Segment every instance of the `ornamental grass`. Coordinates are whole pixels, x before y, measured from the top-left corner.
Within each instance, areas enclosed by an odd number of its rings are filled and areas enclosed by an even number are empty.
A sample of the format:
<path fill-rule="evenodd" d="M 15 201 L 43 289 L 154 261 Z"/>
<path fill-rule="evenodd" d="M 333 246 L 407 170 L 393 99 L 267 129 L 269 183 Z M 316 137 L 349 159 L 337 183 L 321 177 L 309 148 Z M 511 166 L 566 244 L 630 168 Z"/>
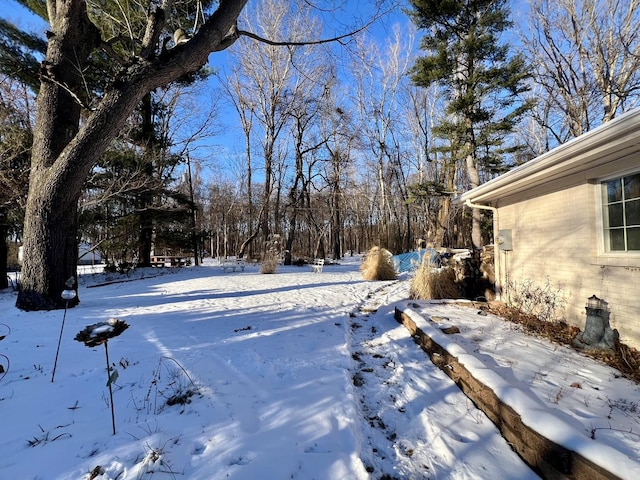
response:
<path fill-rule="evenodd" d="M 422 262 L 416 270 L 410 288 L 410 296 L 414 299 L 423 299 L 427 300 L 438 299 L 455 299 L 460 298 L 459 287 L 456 281 L 456 276 L 455 271 L 451 268 L 438 268 L 431 264 L 427 256 L 424 256 Z"/>
<path fill-rule="evenodd" d="M 382 280 L 395 280 L 397 277 L 397 273 L 392 260 L 392 254 L 387 250 L 377 246 L 373 246 L 367 254 L 365 260 L 361 266 L 360 269 L 364 279 L 373 281 Z"/>

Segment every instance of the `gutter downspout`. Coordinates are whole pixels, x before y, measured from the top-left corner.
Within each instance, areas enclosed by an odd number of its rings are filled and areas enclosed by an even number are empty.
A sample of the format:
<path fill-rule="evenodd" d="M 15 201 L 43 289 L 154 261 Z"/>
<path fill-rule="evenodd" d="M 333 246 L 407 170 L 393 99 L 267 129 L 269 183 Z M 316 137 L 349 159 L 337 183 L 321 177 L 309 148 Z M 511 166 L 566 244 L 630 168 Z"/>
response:
<path fill-rule="evenodd" d="M 498 209 L 492 206 L 473 203 L 471 199 L 467 198 L 464 205 L 470 208 L 474 208 L 491 211 L 493 215 L 494 233 L 493 231 L 494 257 L 494 262 L 496 281 L 496 298 L 500 301 L 502 298 L 502 288 L 499 284 L 501 277 L 498 270 L 499 246 L 496 240 L 497 233 L 499 232 L 499 222 Z"/>

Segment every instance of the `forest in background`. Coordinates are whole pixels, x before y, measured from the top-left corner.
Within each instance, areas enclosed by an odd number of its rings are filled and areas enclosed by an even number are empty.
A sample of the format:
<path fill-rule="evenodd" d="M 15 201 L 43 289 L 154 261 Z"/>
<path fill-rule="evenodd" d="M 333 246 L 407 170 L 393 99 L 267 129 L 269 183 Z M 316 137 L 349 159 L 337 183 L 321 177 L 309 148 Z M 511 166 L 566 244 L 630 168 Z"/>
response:
<path fill-rule="evenodd" d="M 412 22 L 402 9 L 443 2 L 414 2 L 381 8 L 342 28 L 347 32 L 375 20 L 376 26 L 335 42 L 314 44 L 308 42 L 331 37 L 326 17 L 313 3 L 268 0 L 248 3 L 240 23 L 251 25 L 253 36 L 241 36 L 227 52 L 229 69 L 206 68 L 147 94 L 89 174 L 78 203 L 78 241 L 93 245 L 109 263 L 148 264 L 150 255 L 199 252 L 195 255 L 260 257 L 268 246 L 284 253 L 286 262 L 317 257 L 337 258 L 378 245 L 396 253 L 411 250 L 422 240 L 436 247 L 472 246 L 472 211 L 453 204 L 452 199 L 472 186 L 463 136 L 452 126 L 460 114 L 451 109 L 452 99 L 461 99 L 460 68 L 448 84 L 444 77 L 416 78 L 420 57 L 437 55 L 439 46 L 424 39 L 437 31 L 439 18 Z M 474 160 L 480 184 L 636 106 L 640 84 L 640 16 L 637 1 L 591 0 L 532 1 L 526 10 L 521 5 L 501 31 L 489 29 L 505 48 L 503 57 L 486 57 L 486 68 L 520 57 L 527 74 L 518 105 L 527 106 L 509 131 L 481 136 L 505 118 L 506 91 L 491 91 L 486 81 L 482 105 L 492 105 L 493 117 L 476 115 Z M 10 245 L 22 243 L 41 61 L 47 42 L 42 32 L 25 32 L 0 18 L 0 231 Z M 77 101 L 89 112 L 93 96 L 99 98 L 109 79 L 101 73 L 128 47 L 124 41 L 110 54 L 97 55 Z M 126 23 L 131 31 L 143 30 L 147 17 L 116 9 L 117 2 L 97 2 L 105 5 L 114 21 L 99 27 L 118 37 Z M 202 12 L 198 11 L 217 2 L 183 2 L 185 10 L 176 14 L 184 37 L 174 36 L 175 45 L 188 42 Z M 239 131 L 235 145 L 211 149 L 223 131 L 233 128 Z M 491 241 L 491 217 L 480 217 L 483 241 Z M 509 2 L 476 2 L 487 4 L 508 7 Z"/>

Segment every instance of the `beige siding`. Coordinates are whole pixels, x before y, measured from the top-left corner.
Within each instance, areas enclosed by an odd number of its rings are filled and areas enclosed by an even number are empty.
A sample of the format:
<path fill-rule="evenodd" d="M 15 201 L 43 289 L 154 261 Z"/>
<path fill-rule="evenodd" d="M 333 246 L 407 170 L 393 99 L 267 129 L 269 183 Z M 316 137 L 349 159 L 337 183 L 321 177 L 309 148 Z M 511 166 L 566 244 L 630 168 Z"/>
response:
<path fill-rule="evenodd" d="M 500 251 L 497 260 L 501 286 L 508 285 L 507 278 L 518 285 L 527 280 L 542 286 L 548 282 L 555 289 L 560 290 L 566 299 L 564 316 L 568 322 L 584 329 L 586 299 L 594 294 L 608 302 L 611 310 L 611 326 L 618 329 L 624 343 L 640 348 L 640 258 L 608 258 L 599 254 L 598 216 L 596 184 L 584 181 L 577 183 L 574 177 L 574 185 L 532 198 L 513 198 L 498 208 L 497 229 L 512 229 L 513 250 L 508 252 Z"/>

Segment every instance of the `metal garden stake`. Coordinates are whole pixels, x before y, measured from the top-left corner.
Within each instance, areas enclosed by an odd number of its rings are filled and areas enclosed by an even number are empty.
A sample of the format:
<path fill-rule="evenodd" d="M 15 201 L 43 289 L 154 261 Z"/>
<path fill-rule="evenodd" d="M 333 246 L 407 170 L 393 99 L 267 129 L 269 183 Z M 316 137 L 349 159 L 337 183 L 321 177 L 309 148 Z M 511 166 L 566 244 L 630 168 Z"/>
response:
<path fill-rule="evenodd" d="M 84 343 L 87 347 L 92 347 L 104 344 L 105 348 L 107 371 L 108 380 L 107 385 L 109 389 L 110 397 L 111 411 L 113 434 L 116 434 L 115 418 L 112 385 L 116 380 L 118 376 L 117 370 L 111 368 L 109 360 L 108 347 L 108 340 L 119 335 L 128 328 L 128 324 L 121 320 L 116 318 L 111 318 L 106 322 L 102 322 L 88 326 L 76 335 L 75 340 Z"/>
<path fill-rule="evenodd" d="M 66 316 L 69 301 L 74 299 L 76 296 L 76 291 L 72 289 L 75 282 L 74 278 L 70 277 L 64 284 L 69 288 L 62 291 L 61 296 L 64 301 L 65 299 L 65 307 L 61 327 L 56 353 L 52 375 L 51 381 L 54 382 L 54 380 L 57 364 L 61 342 Z"/>

